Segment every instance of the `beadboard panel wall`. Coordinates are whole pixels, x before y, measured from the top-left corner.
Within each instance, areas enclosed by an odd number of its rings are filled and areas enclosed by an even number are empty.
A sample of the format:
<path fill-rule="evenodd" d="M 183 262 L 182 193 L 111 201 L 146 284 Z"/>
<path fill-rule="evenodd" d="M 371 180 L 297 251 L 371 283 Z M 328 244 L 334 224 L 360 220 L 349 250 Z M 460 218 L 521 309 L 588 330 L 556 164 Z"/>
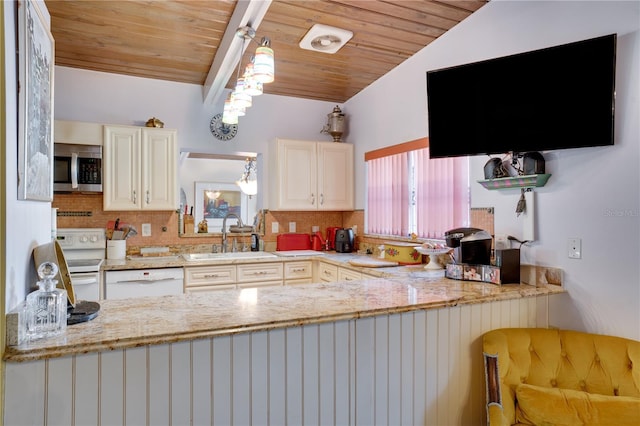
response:
<path fill-rule="evenodd" d="M 6 395 L 4 424 L 95 425 L 146 425 L 162 424 L 185 425 L 418 425 L 485 424 L 483 364 L 480 338 L 485 331 L 502 327 L 547 327 L 548 295 L 528 298 L 372 317 L 354 320 L 281 329 L 23 363 L 7 363 L 6 383 L 11 392 Z"/>

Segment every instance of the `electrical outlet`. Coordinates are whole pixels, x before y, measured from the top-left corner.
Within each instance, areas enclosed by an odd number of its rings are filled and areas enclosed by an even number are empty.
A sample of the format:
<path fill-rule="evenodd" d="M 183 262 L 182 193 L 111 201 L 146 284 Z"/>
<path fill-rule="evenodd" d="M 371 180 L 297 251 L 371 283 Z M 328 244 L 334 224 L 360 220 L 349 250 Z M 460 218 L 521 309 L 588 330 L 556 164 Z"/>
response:
<path fill-rule="evenodd" d="M 274 234 L 280 233 L 279 232 L 279 223 L 277 222 L 272 222 L 272 228 L 271 232 Z"/>
<path fill-rule="evenodd" d="M 568 257 L 574 259 L 581 259 L 581 238 L 577 238 L 573 237 L 575 238 L 569 238 L 568 241 Z"/>
<path fill-rule="evenodd" d="M 357 225 L 352 225 L 352 228 L 351 226 L 354 235 L 357 235 L 358 228 Z"/>
<path fill-rule="evenodd" d="M 289 232 L 291 233 L 295 233 L 296 231 L 296 222 L 289 222 Z"/>
<path fill-rule="evenodd" d="M 149 223 L 143 223 L 142 226 L 142 236 L 145 237 L 151 236 L 151 224 Z"/>

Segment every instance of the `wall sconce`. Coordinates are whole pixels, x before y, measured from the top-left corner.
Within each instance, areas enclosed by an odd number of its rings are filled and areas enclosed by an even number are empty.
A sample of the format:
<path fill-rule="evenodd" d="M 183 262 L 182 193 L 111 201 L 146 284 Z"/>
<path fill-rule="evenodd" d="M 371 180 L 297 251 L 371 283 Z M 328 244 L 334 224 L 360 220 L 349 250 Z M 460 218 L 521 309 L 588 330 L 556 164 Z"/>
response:
<path fill-rule="evenodd" d="M 256 158 L 247 158 L 245 165 L 245 170 L 240 179 L 236 183 L 240 188 L 242 192 L 250 197 L 257 194 L 257 173 Z"/>
<path fill-rule="evenodd" d="M 244 116 L 246 111 L 252 104 L 252 96 L 257 96 L 263 93 L 263 84 L 267 84 L 274 81 L 274 53 L 270 46 L 270 39 L 264 36 L 259 43 L 255 40 L 255 30 L 249 26 L 245 26 L 236 29 L 236 36 L 243 39 L 238 66 L 235 89 L 231 92 L 229 96 L 225 101 L 222 120 L 226 124 L 238 124 L 238 116 Z M 244 43 L 248 40 L 252 40 L 259 45 L 242 75 L 240 73 Z"/>

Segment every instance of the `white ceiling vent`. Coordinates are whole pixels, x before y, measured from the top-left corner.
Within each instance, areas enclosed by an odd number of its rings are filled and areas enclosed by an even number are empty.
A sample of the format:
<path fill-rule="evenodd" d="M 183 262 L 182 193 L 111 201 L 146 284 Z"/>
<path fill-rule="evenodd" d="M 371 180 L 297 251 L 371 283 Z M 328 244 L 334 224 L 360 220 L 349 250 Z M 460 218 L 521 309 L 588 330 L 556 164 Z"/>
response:
<path fill-rule="evenodd" d="M 341 29 L 320 24 L 315 24 L 307 33 L 301 41 L 300 40 L 299 46 L 304 49 L 333 54 L 337 51 L 353 37 L 353 32 Z"/>

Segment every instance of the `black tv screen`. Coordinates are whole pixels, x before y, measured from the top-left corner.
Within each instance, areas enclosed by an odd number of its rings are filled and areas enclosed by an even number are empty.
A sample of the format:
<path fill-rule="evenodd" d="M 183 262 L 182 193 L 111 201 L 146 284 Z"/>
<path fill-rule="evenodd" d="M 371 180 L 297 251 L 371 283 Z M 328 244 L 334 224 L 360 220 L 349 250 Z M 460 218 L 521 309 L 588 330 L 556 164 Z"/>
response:
<path fill-rule="evenodd" d="M 513 152 L 519 153 L 581 147 L 612 145 L 614 141 L 614 121 L 616 34 L 509 56 L 427 72 L 428 117 L 430 154 L 431 158 Z"/>

